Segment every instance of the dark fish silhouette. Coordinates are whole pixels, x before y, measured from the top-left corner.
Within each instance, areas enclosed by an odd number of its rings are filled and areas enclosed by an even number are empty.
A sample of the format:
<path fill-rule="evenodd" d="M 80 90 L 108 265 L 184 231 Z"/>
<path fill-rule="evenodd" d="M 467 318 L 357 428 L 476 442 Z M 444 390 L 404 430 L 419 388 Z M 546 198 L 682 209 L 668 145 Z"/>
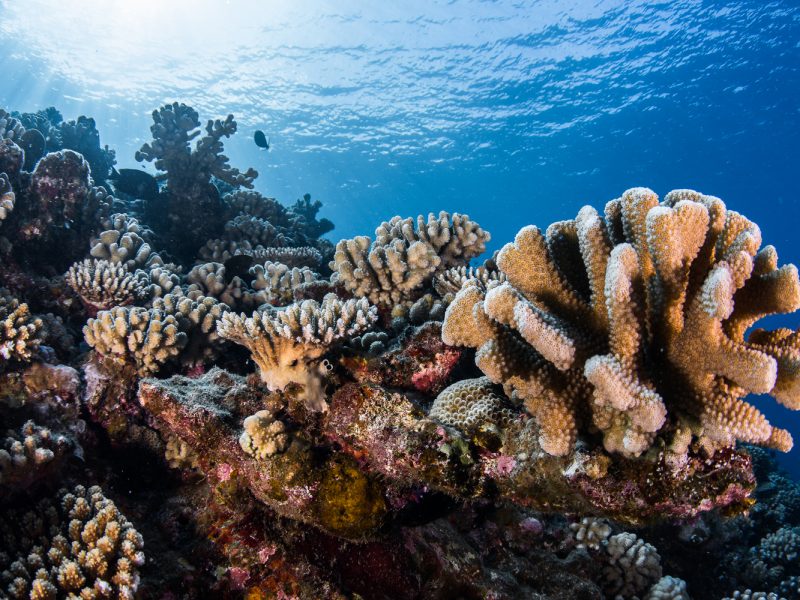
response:
<path fill-rule="evenodd" d="M 240 277 L 244 281 L 249 274 L 249 270 L 252 265 L 254 260 L 252 256 L 241 254 L 230 258 L 224 262 L 225 270 L 225 274 L 224 278 L 226 285 L 230 283 L 234 277 Z"/>
<path fill-rule="evenodd" d="M 115 190 L 129 195 L 138 199 L 153 200 L 157 199 L 159 192 L 157 181 L 152 175 L 140 170 L 123 168 L 118 171 L 112 167 L 112 173 L 109 179 L 113 182 Z"/>
<path fill-rule="evenodd" d="M 254 135 L 254 140 L 257 146 L 264 149 L 269 150 L 270 146 L 269 141 L 266 137 L 263 131 L 257 129 Z"/>
<path fill-rule="evenodd" d="M 25 155 L 24 170 L 29 171 L 33 171 L 34 166 L 45 153 L 46 141 L 44 135 L 39 131 L 35 129 L 29 129 L 21 136 L 19 144 L 24 151 Z"/>

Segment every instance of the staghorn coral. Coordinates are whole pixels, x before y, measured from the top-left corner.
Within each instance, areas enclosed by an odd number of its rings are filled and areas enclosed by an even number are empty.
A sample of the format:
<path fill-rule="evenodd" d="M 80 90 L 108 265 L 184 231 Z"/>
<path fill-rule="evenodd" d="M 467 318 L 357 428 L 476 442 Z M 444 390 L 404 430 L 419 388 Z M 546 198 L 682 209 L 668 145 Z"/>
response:
<path fill-rule="evenodd" d="M 256 312 L 250 317 L 228 313 L 223 316 L 216 327 L 219 335 L 247 348 L 258 366 L 262 380 L 273 390 L 283 389 L 290 383 L 308 383 L 310 363 L 321 356 L 336 342 L 340 342 L 369 328 L 377 318 L 376 310 L 363 299 L 342 301 L 332 294 L 327 294 L 321 303 L 311 300 L 295 303 L 283 309 L 272 312 Z"/>
<path fill-rule="evenodd" d="M 341 284 L 357 297 L 366 297 L 374 304 L 387 307 L 397 303 L 413 299 L 424 286 L 428 284 L 437 272 L 451 267 L 465 265 L 473 258 L 485 250 L 485 244 L 491 237 L 465 215 L 441 212 L 438 218 L 431 213 L 426 221 L 421 214 L 417 219 L 415 228 L 413 219 L 397 217 L 383 223 L 376 229 L 374 243 L 366 235 L 340 241 L 336 246 L 334 257 L 329 266 L 334 272 L 332 281 Z"/>
<path fill-rule="evenodd" d="M 672 453 L 683 454 L 693 434 L 709 451 L 744 440 L 786 450 L 791 447 L 791 436 L 784 430 L 773 428 L 761 413 L 741 399 L 749 392 L 770 393 L 788 408 L 798 408 L 795 338 L 786 330 L 755 332 L 747 342 L 743 332 L 763 315 L 795 311 L 800 305 L 800 285 L 794 265 L 777 268 L 777 255 L 770 245 L 760 250 L 759 228 L 739 214 L 728 210 L 719 199 L 684 190 L 672 192 L 660 203 L 652 191 L 635 187 L 607 205 L 605 220 L 591 207 L 583 207 L 575 220 L 552 224 L 545 235 L 536 227 L 525 227 L 500 251 L 496 262 L 509 281 L 489 284 L 487 291 L 477 282 L 467 282 L 448 309 L 442 336 L 447 343 L 477 348 L 476 363 L 491 379 L 522 400 L 539 425 L 542 447 L 551 454 L 568 454 L 587 415 L 602 434 L 606 450 L 636 457 L 651 447 L 662 428 L 681 442 L 672 445 Z"/>
<path fill-rule="evenodd" d="M 239 439 L 240 446 L 249 455 L 262 459 L 286 450 L 290 439 L 284 422 L 278 419 L 269 410 L 261 410 L 243 420 L 243 431 Z"/>
<path fill-rule="evenodd" d="M 301 268 L 295 267 L 291 268 L 281 263 L 266 262 L 251 267 L 250 274 L 255 277 L 249 285 L 258 292 L 258 303 L 267 303 L 277 306 L 284 305 L 291 302 L 294 297 L 295 290 L 306 284 L 312 283 L 317 280 L 316 274 L 310 269 L 306 267 Z"/>
<path fill-rule="evenodd" d="M 149 295 L 149 291 L 145 284 L 145 273 L 140 270 L 132 274 L 124 265 L 105 260 L 91 259 L 85 259 L 84 261 L 74 264 L 65 275 L 67 283 L 81 298 L 90 307 L 95 310 L 106 310 L 114 306 L 132 304 L 144 299 Z"/>
<path fill-rule="evenodd" d="M 604 573 L 607 590 L 611 597 L 631 598 L 645 592 L 662 577 L 662 571 L 659 554 L 653 546 L 645 542 L 634 534 L 625 532 L 611 536 L 606 543 L 605 549 L 608 555 L 608 564 L 605 568 Z"/>
<path fill-rule="evenodd" d="M 7 218 L 14 208 L 15 200 L 15 194 L 7 175 L 4 173 L 0 173 L 0 223 Z"/>
<path fill-rule="evenodd" d="M 180 325 L 175 316 L 157 308 L 148 309 L 141 307 L 118 306 L 106 311 L 99 312 L 96 318 L 89 319 L 83 330 L 86 342 L 99 353 L 120 364 L 131 363 L 141 375 L 156 373 L 162 366 L 181 352 L 188 342 L 187 332 L 181 330 Z"/>
<path fill-rule="evenodd" d="M 10 296 L 8 290 L 0 288 L 0 360 L 0 370 L 6 361 L 29 362 L 42 341 L 43 330 L 43 323 L 41 319 L 32 317 L 27 304 L 22 304 L 16 299 Z"/>
<path fill-rule="evenodd" d="M 120 263 L 132 272 L 136 269 L 164 265 L 161 257 L 153 251 L 150 245 L 146 240 L 150 233 L 140 225 L 138 220 L 123 213 L 115 213 L 103 225 L 108 228 L 101 232 L 98 237 L 91 241 L 90 255 L 95 258 L 107 260 L 112 263 Z"/>
<path fill-rule="evenodd" d="M 496 386 L 486 377 L 475 379 L 469 379 L 458 381 L 439 393 L 430 409 L 428 416 L 433 420 L 456 429 L 468 435 L 473 435 L 483 428 L 490 427 L 499 430 L 508 426 L 517 417 L 517 412 L 510 407 L 507 399 L 497 393 Z"/>
<path fill-rule="evenodd" d="M 141 536 L 113 502 L 105 497 L 99 487 L 76 486 L 72 491 L 62 490 L 57 501 L 43 500 L 32 510 L 7 511 L 0 520 L 0 526 L 5 544 L 4 552 L 0 552 L 0 584 L 11 599 L 68 597 L 83 598 L 111 597 L 133 599 L 139 585 L 138 568 L 144 564 L 143 541 Z"/>
<path fill-rule="evenodd" d="M 198 113 L 189 106 L 175 102 L 153 111 L 152 142 L 144 144 L 135 156 L 136 160 L 154 162 L 156 169 L 166 172 L 167 218 L 162 221 L 163 228 L 176 242 L 175 252 L 184 257 L 192 257 L 200 246 L 220 232 L 219 214 L 225 209 L 217 189 L 212 182 L 212 176 L 235 188 L 253 188 L 253 181 L 259 174 L 252 168 L 243 173 L 229 165 L 228 159 L 223 153 L 222 138 L 228 138 L 236 132 L 237 125 L 231 114 L 224 120 L 209 120 L 205 126 L 206 134 L 198 139 L 193 149 L 190 144 L 200 134 Z"/>

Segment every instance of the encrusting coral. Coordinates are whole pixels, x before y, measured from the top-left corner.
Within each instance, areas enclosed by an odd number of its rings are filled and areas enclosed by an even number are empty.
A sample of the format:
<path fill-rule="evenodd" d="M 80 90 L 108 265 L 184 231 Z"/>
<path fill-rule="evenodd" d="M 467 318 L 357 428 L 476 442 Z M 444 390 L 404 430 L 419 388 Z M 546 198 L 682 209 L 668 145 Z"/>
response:
<path fill-rule="evenodd" d="M 364 299 L 342 301 L 333 294 L 328 294 L 321 303 L 311 300 L 292 304 L 283 309 L 272 312 L 257 311 L 250 317 L 228 313 L 222 316 L 217 326 L 219 335 L 247 348 L 258 366 L 262 380 L 273 390 L 282 390 L 290 383 L 306 384 L 310 375 L 309 365 L 328 351 L 333 344 L 341 342 L 369 328 L 377 319 L 376 310 Z"/>
<path fill-rule="evenodd" d="M 416 219 L 395 217 L 390 221 L 382 223 L 376 230 L 374 242 L 365 236 L 339 241 L 330 267 L 334 272 L 333 281 L 341 284 L 356 297 L 366 297 L 374 304 L 387 307 L 399 302 L 414 299 L 414 295 L 440 271 L 453 267 L 466 265 L 470 259 L 482 253 L 491 236 L 466 215 L 442 213 L 437 217 L 429 213 L 427 220 L 421 215 Z"/>
<path fill-rule="evenodd" d="M 709 451 L 744 440 L 787 451 L 793 445 L 789 433 L 771 425 L 759 411 L 741 399 L 749 392 L 769 393 L 788 408 L 800 408 L 797 337 L 784 328 L 775 332 L 756 331 L 745 341 L 744 332 L 763 315 L 792 312 L 800 306 L 800 285 L 794 265 L 778 268 L 776 251 L 769 245 L 760 250 L 761 236 L 757 226 L 715 198 L 686 190 L 672 191 L 661 204 L 653 191 L 635 187 L 607 205 L 604 220 L 592 207 L 583 207 L 575 220 L 553 223 L 544 235 L 536 226 L 525 227 L 499 252 L 497 263 L 508 282 L 483 284 L 467 282 L 448 309 L 442 336 L 447 343 L 477 348 L 476 363 L 492 381 L 505 385 L 506 393 L 522 400 L 539 425 L 541 446 L 550 454 L 563 455 L 572 450 L 579 431 L 589 433 L 589 422 L 602 433 L 606 450 L 636 457 L 654 445 L 657 435 L 664 433 L 673 454 L 684 454 L 694 435 Z"/>
<path fill-rule="evenodd" d="M 116 598 L 133 599 L 139 585 L 139 568 L 144 564 L 143 541 L 141 536 L 113 502 L 105 497 L 99 487 L 86 488 L 78 486 L 71 491 L 62 490 L 56 503 L 44 499 L 33 510 L 5 512 L 0 519 L 0 530 L 4 544 L 0 556 L 0 585 L 11 599 L 38 598 Z"/>

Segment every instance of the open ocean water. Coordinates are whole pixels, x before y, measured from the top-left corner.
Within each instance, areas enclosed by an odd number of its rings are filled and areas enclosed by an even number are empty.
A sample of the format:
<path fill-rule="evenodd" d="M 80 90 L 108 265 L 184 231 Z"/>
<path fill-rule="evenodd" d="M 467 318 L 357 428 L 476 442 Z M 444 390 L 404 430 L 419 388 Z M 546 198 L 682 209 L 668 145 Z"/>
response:
<path fill-rule="evenodd" d="M 203 119 L 235 114 L 240 132 L 225 144 L 233 165 L 259 169 L 256 189 L 289 204 L 306 192 L 325 203 L 322 214 L 336 224 L 331 240 L 371 233 L 384 218 L 443 210 L 466 212 L 492 234 L 491 251 L 504 245 L 525 224 L 541 225 L 573 217 L 584 203 L 599 207 L 631 186 L 648 186 L 661 195 L 674 188 L 687 187 L 718 196 L 761 226 L 764 242 L 777 246 L 781 262 L 800 263 L 798 174 L 800 170 L 800 6 L 797 1 L 619 1 L 413 2 L 391 3 L 212 1 L 88 1 L 0 0 L 0 107 L 30 112 L 54 105 L 69 119 L 85 114 L 96 118 L 102 142 L 117 150 L 117 167 L 139 168 L 132 155 L 149 138 L 150 112 L 164 102 L 181 101 L 193 106 Z M 769 400 L 758 404 L 770 418 L 800 434 L 800 419 Z M 255 129 L 265 130 L 273 147 L 261 152 L 251 141 Z M 781 459 L 797 474 L 797 450 Z"/>

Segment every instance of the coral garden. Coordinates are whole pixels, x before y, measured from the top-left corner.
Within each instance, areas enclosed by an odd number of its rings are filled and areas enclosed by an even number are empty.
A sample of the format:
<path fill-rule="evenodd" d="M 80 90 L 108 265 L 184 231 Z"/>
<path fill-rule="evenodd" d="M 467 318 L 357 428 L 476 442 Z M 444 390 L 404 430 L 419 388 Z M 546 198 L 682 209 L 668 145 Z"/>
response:
<path fill-rule="evenodd" d="M 146 195 L 120 184 L 114 151 L 102 146 L 94 119 L 67 121 L 53 108 L 34 113 L 0 113 L 0 598 L 604 599 L 800 598 L 800 487 L 778 470 L 772 453 L 791 449 L 792 437 L 747 401 L 748 394 L 768 394 L 787 409 L 800 410 L 800 332 L 757 328 L 760 318 L 800 309 L 800 282 L 795 265 L 780 265 L 775 247 L 763 244 L 758 226 L 713 196 L 680 189 L 663 197 L 641 187 L 544 229 L 523 222 L 515 239 L 486 259 L 489 233 L 466 215 L 445 213 L 388 219 L 367 235 L 332 243 L 323 237 L 334 228 L 308 194 L 289 207 L 252 190 L 256 171 L 233 168 L 222 151 L 238 126 L 232 116 L 202 125 L 194 109 L 176 102 L 153 111 L 152 139 L 134 156 L 157 171 Z"/>

